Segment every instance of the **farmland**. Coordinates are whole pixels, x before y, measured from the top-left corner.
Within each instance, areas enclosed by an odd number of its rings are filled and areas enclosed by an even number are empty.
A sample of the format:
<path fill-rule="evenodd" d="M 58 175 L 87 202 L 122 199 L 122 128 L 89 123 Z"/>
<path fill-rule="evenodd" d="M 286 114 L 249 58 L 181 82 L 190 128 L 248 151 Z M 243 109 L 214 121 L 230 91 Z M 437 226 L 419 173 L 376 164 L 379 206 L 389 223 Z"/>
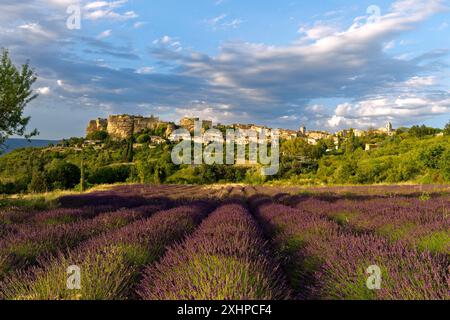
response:
<path fill-rule="evenodd" d="M 162 185 L 122 185 L 103 191 L 61 196 L 56 207 L 44 209 L 16 206 L 4 206 L 0 210 L 0 298 L 8 300 L 32 300 L 39 299 L 62 300 L 205 300 L 240 299 L 263 300 L 299 299 L 354 299 L 377 300 L 417 299 L 448 300 L 450 281 L 450 188 L 444 185 L 404 186 L 319 187 L 310 188 L 230 185 L 226 186 Z M 79 288 L 69 286 L 67 269 L 76 266 L 80 273 Z M 370 287 L 368 281 L 374 268 L 379 271 L 380 287 Z"/>

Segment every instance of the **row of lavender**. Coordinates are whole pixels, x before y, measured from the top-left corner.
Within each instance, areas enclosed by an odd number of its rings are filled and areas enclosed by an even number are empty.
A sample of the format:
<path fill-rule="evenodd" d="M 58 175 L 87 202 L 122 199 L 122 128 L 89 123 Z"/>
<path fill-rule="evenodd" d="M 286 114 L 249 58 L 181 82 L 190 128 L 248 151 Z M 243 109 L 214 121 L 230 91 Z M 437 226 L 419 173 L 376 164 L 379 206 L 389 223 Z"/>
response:
<path fill-rule="evenodd" d="M 326 200 L 314 197 L 300 198 L 285 197 L 284 201 L 291 205 L 314 214 L 328 217 L 342 225 L 358 232 L 374 233 L 393 241 L 403 241 L 421 250 L 428 250 L 437 254 L 450 254 L 450 197 L 445 195 L 427 199 L 422 199 L 398 196 L 387 199 L 383 198 L 375 198 L 366 200 L 346 199 L 339 198 Z"/>
<path fill-rule="evenodd" d="M 142 299 L 159 300 L 183 300 L 276 299 L 285 299 L 290 297 L 290 291 L 287 286 L 278 266 L 272 259 L 261 232 L 251 215 L 240 203 L 222 205 L 206 219 L 192 236 L 182 243 L 171 248 L 160 262 L 147 268 L 145 272 L 145 277 L 138 290 Z"/>
<path fill-rule="evenodd" d="M 64 252 L 76 247 L 89 239 L 121 228 L 135 221 L 149 217 L 153 213 L 175 205 L 176 203 L 160 196 L 162 188 L 156 188 L 152 198 L 146 198 L 136 194 L 130 194 L 126 196 L 118 194 L 114 191 L 64 197 L 60 199 L 62 207 L 44 211 L 8 209 L 0 213 L 0 281 L 19 271 L 27 270 L 30 266 L 39 265 L 39 261 L 47 259 L 53 256 L 58 252 Z M 79 207 L 75 209 L 77 202 Z"/>
<path fill-rule="evenodd" d="M 193 231 L 195 227 L 211 209 L 211 203 L 194 203 L 187 206 L 182 206 L 164 211 L 160 211 L 147 218 L 139 220 L 116 230 L 105 233 L 80 243 L 71 250 L 65 251 L 59 251 L 54 255 L 48 255 L 40 259 L 37 266 L 10 275 L 0 286 L 1 296 L 5 299 L 119 299 L 134 298 L 134 286 L 139 280 L 141 268 L 152 263 L 161 256 L 169 245 Z M 67 267 L 75 265 L 79 268 L 83 282 L 78 291 L 67 287 Z"/>
<path fill-rule="evenodd" d="M 66 224 L 37 226 L 23 226 L 17 231 L 0 241 L 0 280 L 12 272 L 36 264 L 39 258 L 55 254 L 58 251 L 70 249 L 75 247 L 82 242 L 90 238 L 124 226 L 135 220 L 145 217 L 163 208 L 162 206 L 149 205 L 133 209 L 122 210 L 101 214 L 94 218 Z"/>
<path fill-rule="evenodd" d="M 440 255 L 432 255 L 428 250 L 418 251 L 402 242 L 391 243 L 386 238 L 371 234 L 355 233 L 320 214 L 312 214 L 308 211 L 273 203 L 270 199 L 256 197 L 251 201 L 255 212 L 269 234 L 281 257 L 285 261 L 284 266 L 291 284 L 299 298 L 314 299 L 449 299 L 449 287 L 450 283 L 448 258 Z M 379 290 L 371 290 L 367 285 L 367 269 L 372 266 L 377 266 L 381 271 L 381 286 Z"/>

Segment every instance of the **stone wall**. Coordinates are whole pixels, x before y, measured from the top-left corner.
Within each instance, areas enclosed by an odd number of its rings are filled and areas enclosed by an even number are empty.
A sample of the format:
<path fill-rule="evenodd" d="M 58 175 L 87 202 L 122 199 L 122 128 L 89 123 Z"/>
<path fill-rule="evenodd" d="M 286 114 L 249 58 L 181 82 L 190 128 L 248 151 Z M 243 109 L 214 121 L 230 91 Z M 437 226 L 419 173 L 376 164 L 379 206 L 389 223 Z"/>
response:
<path fill-rule="evenodd" d="M 179 123 L 181 127 L 186 129 L 190 131 L 191 132 L 193 132 L 195 127 L 195 122 L 199 122 L 201 120 L 198 118 L 193 118 L 185 117 L 181 119 Z M 207 129 L 212 128 L 212 121 L 208 120 L 202 120 L 202 127 L 203 131 Z"/>
<path fill-rule="evenodd" d="M 87 136 L 95 132 L 100 131 L 107 131 L 108 120 L 107 119 L 103 119 L 99 118 L 98 119 L 90 121 L 86 130 L 86 132 Z"/>

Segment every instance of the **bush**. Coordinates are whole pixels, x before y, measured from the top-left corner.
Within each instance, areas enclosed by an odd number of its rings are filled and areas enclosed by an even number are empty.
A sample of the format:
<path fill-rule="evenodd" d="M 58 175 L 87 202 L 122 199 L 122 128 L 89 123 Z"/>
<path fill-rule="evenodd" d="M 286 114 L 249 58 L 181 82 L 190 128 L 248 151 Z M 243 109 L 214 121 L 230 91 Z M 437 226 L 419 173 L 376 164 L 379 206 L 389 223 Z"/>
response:
<path fill-rule="evenodd" d="M 107 139 L 108 137 L 108 133 L 105 131 L 97 131 L 90 133 L 87 137 L 88 140 L 99 140 L 103 141 Z"/>
<path fill-rule="evenodd" d="M 31 192 L 38 193 L 48 192 L 48 185 L 46 180 L 42 172 L 34 172 L 31 181 L 28 186 L 28 190 Z"/>
<path fill-rule="evenodd" d="M 131 166 L 127 165 L 113 165 L 99 168 L 93 171 L 88 177 L 87 181 L 92 184 L 110 184 L 117 183 L 126 182 L 130 175 Z"/>
<path fill-rule="evenodd" d="M 429 135 L 433 135 L 440 132 L 441 130 L 425 126 L 426 125 L 421 125 L 423 126 L 414 126 L 410 128 L 408 132 L 411 136 L 419 138 L 422 138 Z"/>
<path fill-rule="evenodd" d="M 142 134 L 137 137 L 136 142 L 139 143 L 143 144 L 144 143 L 148 143 L 150 140 L 150 136 L 147 134 Z"/>
<path fill-rule="evenodd" d="M 47 168 L 47 181 L 49 186 L 53 189 L 61 189 L 61 190 L 74 188 L 78 184 L 80 180 L 81 173 L 79 168 L 75 165 L 67 162 L 63 160 L 54 159 Z"/>

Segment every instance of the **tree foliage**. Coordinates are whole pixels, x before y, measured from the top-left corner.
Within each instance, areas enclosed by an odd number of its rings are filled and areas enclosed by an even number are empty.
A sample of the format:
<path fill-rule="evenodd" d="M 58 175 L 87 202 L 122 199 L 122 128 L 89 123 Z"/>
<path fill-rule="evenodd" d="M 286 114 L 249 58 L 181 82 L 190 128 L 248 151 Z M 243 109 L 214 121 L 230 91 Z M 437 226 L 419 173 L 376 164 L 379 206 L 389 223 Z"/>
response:
<path fill-rule="evenodd" d="M 0 146 L 3 145 L 8 136 L 15 135 L 29 137 L 39 134 L 35 129 L 30 133 L 26 134 L 26 128 L 31 117 L 23 117 L 24 107 L 38 96 L 33 93 L 32 86 L 37 79 L 34 72 L 26 62 L 19 70 L 12 62 L 9 56 L 9 53 L 6 49 L 2 51 L 0 61 Z"/>

